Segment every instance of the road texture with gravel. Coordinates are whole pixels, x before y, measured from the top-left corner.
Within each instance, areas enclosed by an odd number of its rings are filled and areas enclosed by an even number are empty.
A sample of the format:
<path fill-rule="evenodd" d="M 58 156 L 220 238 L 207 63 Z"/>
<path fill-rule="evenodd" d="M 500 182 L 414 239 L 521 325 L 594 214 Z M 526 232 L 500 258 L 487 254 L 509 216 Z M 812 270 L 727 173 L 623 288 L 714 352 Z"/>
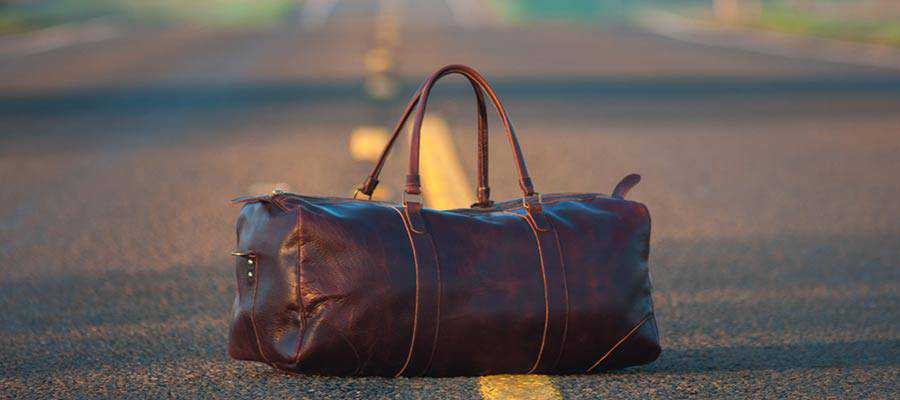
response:
<path fill-rule="evenodd" d="M 900 367 L 900 178 L 900 71 L 816 62 L 678 42 L 625 26 L 462 26 L 453 22 L 449 7 L 437 2 L 405 8 L 395 55 L 403 99 L 432 69 L 449 62 L 475 65 L 495 84 L 517 127 L 536 186 L 542 192 L 584 191 L 608 193 L 620 177 L 635 171 L 645 178 L 629 196 L 648 205 L 653 217 L 651 264 L 663 354 L 652 365 L 596 375 L 549 377 L 553 398 L 897 398 Z M 264 365 L 231 361 L 226 354 L 227 330 L 234 289 L 231 251 L 237 210 L 227 199 L 282 184 L 301 194 L 347 196 L 371 165 L 350 156 L 349 136 L 357 126 L 391 125 L 404 100 L 368 101 L 363 84 L 378 4 L 341 2 L 320 28 L 240 31 L 152 30 L 0 61 L 0 284 L 0 398 L 415 398 L 466 399 L 493 396 L 480 378 L 404 379 L 287 376 Z M 431 108 L 448 122 L 465 172 L 474 177 L 471 92 L 457 79 L 436 89 Z M 499 135 L 492 139 L 492 172 L 496 199 L 516 197 L 512 164 Z M 394 158 L 384 172 L 386 197 L 396 199 L 401 187 L 403 163 Z"/>

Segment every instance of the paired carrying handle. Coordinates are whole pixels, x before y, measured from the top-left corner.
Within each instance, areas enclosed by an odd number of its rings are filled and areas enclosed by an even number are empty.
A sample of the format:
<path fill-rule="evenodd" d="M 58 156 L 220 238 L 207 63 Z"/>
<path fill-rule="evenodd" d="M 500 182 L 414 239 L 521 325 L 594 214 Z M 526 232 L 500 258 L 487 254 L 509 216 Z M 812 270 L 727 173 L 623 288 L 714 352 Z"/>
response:
<path fill-rule="evenodd" d="M 477 202 L 472 207 L 487 207 L 491 205 L 490 196 L 488 164 L 489 155 L 488 150 L 488 125 L 486 107 L 480 84 L 467 76 L 475 94 L 477 103 L 476 109 L 477 113 L 477 175 L 478 179 Z M 379 182 L 378 178 L 387 158 L 409 117 L 421 98 L 421 87 L 407 105 L 384 149 L 377 161 L 372 171 L 363 183 L 357 188 L 358 192 L 371 197 Z"/>
<path fill-rule="evenodd" d="M 374 169 L 362 186 L 357 190 L 370 196 L 378 182 L 378 177 L 388 154 L 413 109 L 417 107 L 410 139 L 410 155 L 406 181 L 406 194 L 421 195 L 419 167 L 421 128 L 429 94 L 435 83 L 444 76 L 452 74 L 460 74 L 467 78 L 475 91 L 478 102 L 479 121 L 478 156 L 478 167 L 479 179 L 478 202 L 475 206 L 490 206 L 487 176 L 488 159 L 487 148 L 487 125 L 482 90 L 489 96 L 499 115 L 512 150 L 519 176 L 519 185 L 525 197 L 535 196 L 535 192 L 525 164 L 520 146 L 507 113 L 496 94 L 483 77 L 472 68 L 462 65 L 448 65 L 434 72 L 426 81 L 407 106 L 392 135 Z"/>

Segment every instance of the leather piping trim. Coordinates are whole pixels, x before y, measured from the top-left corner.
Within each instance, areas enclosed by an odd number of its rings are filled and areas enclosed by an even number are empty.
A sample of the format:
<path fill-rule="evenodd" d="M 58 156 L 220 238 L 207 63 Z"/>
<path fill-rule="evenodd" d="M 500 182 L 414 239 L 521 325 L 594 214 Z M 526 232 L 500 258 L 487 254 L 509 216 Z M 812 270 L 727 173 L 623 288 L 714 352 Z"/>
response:
<path fill-rule="evenodd" d="M 612 354 L 626 341 L 634 335 L 653 315 L 653 312 L 649 313 L 608 351 L 594 363 L 591 367 L 586 370 L 586 373 L 589 373 L 599 365 Z"/>
<path fill-rule="evenodd" d="M 565 311 L 564 324 L 561 342 L 559 352 L 556 359 L 551 366 L 551 369 L 555 369 L 562 357 L 565 347 L 568 331 L 568 325 L 570 309 L 570 303 L 568 286 L 567 281 L 567 272 L 565 266 L 563 250 L 559 233 L 552 221 L 548 219 L 548 223 L 553 231 L 556 239 L 560 262 L 565 300 Z"/>
<path fill-rule="evenodd" d="M 539 198 L 537 205 L 533 205 L 527 202 L 528 201 L 523 201 L 522 210 L 525 211 L 525 216 L 536 231 L 545 232 L 549 232 L 553 227 L 542 227 L 534 217 L 533 213 L 542 214 L 542 203 Z M 549 220 L 545 217 L 543 218 L 548 221 L 549 225 Z"/>
<path fill-rule="evenodd" d="M 402 222 L 407 234 L 413 258 L 415 269 L 416 284 L 415 287 L 415 303 L 414 308 L 412 333 L 408 353 L 403 365 L 393 377 L 400 377 L 407 368 L 411 360 L 417 332 L 417 321 L 419 310 L 419 278 L 419 265 L 411 229 L 404 215 L 404 213 L 397 208 L 391 207 L 394 210 L 399 214 Z"/>
<path fill-rule="evenodd" d="M 426 232 L 423 226 L 421 230 L 417 230 L 412 224 L 412 219 L 409 215 L 409 206 L 405 203 L 402 205 L 403 209 L 403 213 L 405 216 L 404 224 L 406 225 L 407 229 L 414 233 L 418 234 L 422 234 L 426 233 Z"/>
<path fill-rule="evenodd" d="M 322 318 L 318 321 L 326 326 L 336 333 L 350 348 L 353 352 L 356 358 L 356 367 L 354 371 L 351 375 L 355 376 L 359 374 L 362 364 L 362 360 L 358 351 L 356 347 L 343 331 L 339 329 Z"/>
<path fill-rule="evenodd" d="M 423 375 L 424 377 L 429 371 L 437 348 L 439 333 L 441 314 L 442 283 L 441 274 L 441 267 L 438 255 L 436 244 L 434 241 L 433 236 L 430 236 L 430 241 L 432 245 L 432 249 L 434 256 L 437 279 L 437 310 L 435 331 L 431 353 L 425 368 Z"/>
<path fill-rule="evenodd" d="M 527 216 L 507 211 L 503 211 L 503 213 L 517 216 L 525 220 L 533 232 L 537 246 L 537 252 L 539 257 L 541 269 L 544 293 L 545 313 L 545 318 L 541 340 L 541 342 L 536 360 L 526 373 L 533 373 L 537 368 L 540 363 L 546 343 L 546 340 L 549 327 L 549 309 L 548 286 L 545 269 L 544 260 L 544 256 L 541 248 L 538 228 L 534 224 Z"/>
<path fill-rule="evenodd" d="M 412 219 L 409 213 L 409 207 L 404 205 L 401 217 L 407 230 L 416 268 L 416 301 L 414 321 L 415 325 L 413 333 L 415 337 L 411 340 L 410 351 L 403 369 L 396 376 L 400 376 L 408 367 L 411 362 L 419 328 L 419 319 L 418 315 L 422 306 L 422 296 L 424 295 L 421 291 L 422 286 L 421 279 L 431 278 L 427 271 L 422 272 L 422 266 L 419 262 L 419 253 L 422 249 L 417 249 L 413 233 L 420 235 L 424 235 L 429 234 L 424 224 L 425 220 L 420 230 L 416 230 L 413 226 Z M 441 273 L 441 269 L 437 251 L 437 247 L 432 236 L 428 235 L 428 239 L 434 259 L 437 298 L 436 299 L 435 324 L 435 330 L 430 351 L 423 371 L 421 375 L 425 375 L 430 368 L 436 351 L 440 325 L 440 312 L 442 288 L 440 271 Z M 399 208 L 393 207 L 396 211 L 400 212 Z M 418 219 L 422 219 L 421 214 Z"/>
<path fill-rule="evenodd" d="M 304 304 L 301 290 L 302 284 L 302 266 L 301 262 L 302 258 L 302 249 L 300 237 L 301 233 L 301 212 L 302 208 L 299 204 L 296 210 L 296 221 L 295 228 L 297 232 L 297 236 L 298 242 L 297 247 L 297 264 L 296 268 L 297 290 L 297 301 L 300 311 L 300 323 L 301 325 L 298 330 L 297 343 L 294 355 L 292 358 L 292 363 L 296 365 L 299 361 L 300 353 L 306 327 L 307 321 L 306 309 Z"/>
<path fill-rule="evenodd" d="M 284 193 L 280 196 L 289 196 L 297 200 L 317 205 L 328 204 L 342 204 L 356 202 L 370 203 L 393 207 L 401 204 L 382 201 L 362 199 L 329 197 L 306 196 L 293 193 Z M 612 199 L 630 202 L 632 200 L 615 198 L 606 195 L 585 193 L 572 195 L 560 194 L 542 196 L 541 205 L 555 204 L 561 202 L 590 202 L 599 199 Z M 501 204 L 506 202 L 496 203 L 490 208 L 475 208 L 475 210 L 486 212 L 492 212 L 509 211 L 523 209 L 521 202 L 516 206 L 510 206 L 502 208 L 494 208 L 497 204 Z M 464 209 L 465 210 L 472 210 L 472 208 Z M 458 211 L 456 210 L 446 210 L 449 211 Z"/>
<path fill-rule="evenodd" d="M 261 344 L 261 340 L 255 320 L 256 299 L 257 295 L 259 282 L 261 277 L 259 273 L 259 259 L 254 257 L 254 273 L 255 275 L 252 300 L 250 316 L 251 326 L 253 330 L 258 350 L 265 363 L 274 366 L 265 354 Z"/>

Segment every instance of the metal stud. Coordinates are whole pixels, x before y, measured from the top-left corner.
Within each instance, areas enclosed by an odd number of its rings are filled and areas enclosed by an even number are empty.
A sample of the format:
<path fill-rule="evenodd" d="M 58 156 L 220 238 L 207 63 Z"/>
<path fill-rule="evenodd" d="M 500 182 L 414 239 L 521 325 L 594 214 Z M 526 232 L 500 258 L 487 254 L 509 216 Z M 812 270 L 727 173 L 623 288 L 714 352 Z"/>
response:
<path fill-rule="evenodd" d="M 252 258 L 248 258 L 247 261 L 247 263 L 251 265 L 254 264 L 254 260 Z"/>
<path fill-rule="evenodd" d="M 247 276 L 251 278 L 253 277 L 253 273 L 252 271 L 248 271 L 247 274 Z"/>

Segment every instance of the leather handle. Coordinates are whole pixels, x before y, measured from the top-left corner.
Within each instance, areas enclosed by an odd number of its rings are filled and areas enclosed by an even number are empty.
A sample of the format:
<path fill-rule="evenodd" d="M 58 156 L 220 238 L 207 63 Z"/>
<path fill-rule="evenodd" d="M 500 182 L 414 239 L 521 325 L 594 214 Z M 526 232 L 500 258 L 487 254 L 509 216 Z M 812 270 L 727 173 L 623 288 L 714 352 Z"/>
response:
<path fill-rule="evenodd" d="M 472 207 L 486 207 L 492 204 L 490 200 L 489 175 L 488 128 L 487 115 L 483 92 L 479 83 L 470 77 L 466 76 L 470 83 L 476 96 L 477 126 L 477 176 L 478 182 L 477 201 Z M 357 190 L 370 197 L 379 183 L 378 178 L 388 156 L 402 129 L 421 97 L 421 87 L 407 105 L 402 115 L 384 149 L 372 171 L 364 182 Z"/>
<path fill-rule="evenodd" d="M 450 74 L 461 74 L 469 78 L 470 82 L 477 82 L 489 97 L 497 110 L 513 153 L 519 175 L 519 184 L 525 198 L 534 196 L 535 192 L 525 164 L 520 146 L 505 109 L 496 94 L 483 77 L 476 70 L 464 65 L 448 65 L 433 73 L 425 82 L 420 90 L 417 103 L 418 107 L 414 118 L 412 132 L 410 139 L 410 156 L 406 184 L 406 193 L 417 195 L 421 194 L 421 186 L 419 172 L 420 141 L 422 124 L 427 105 L 428 97 L 433 86 L 441 78 Z"/>

